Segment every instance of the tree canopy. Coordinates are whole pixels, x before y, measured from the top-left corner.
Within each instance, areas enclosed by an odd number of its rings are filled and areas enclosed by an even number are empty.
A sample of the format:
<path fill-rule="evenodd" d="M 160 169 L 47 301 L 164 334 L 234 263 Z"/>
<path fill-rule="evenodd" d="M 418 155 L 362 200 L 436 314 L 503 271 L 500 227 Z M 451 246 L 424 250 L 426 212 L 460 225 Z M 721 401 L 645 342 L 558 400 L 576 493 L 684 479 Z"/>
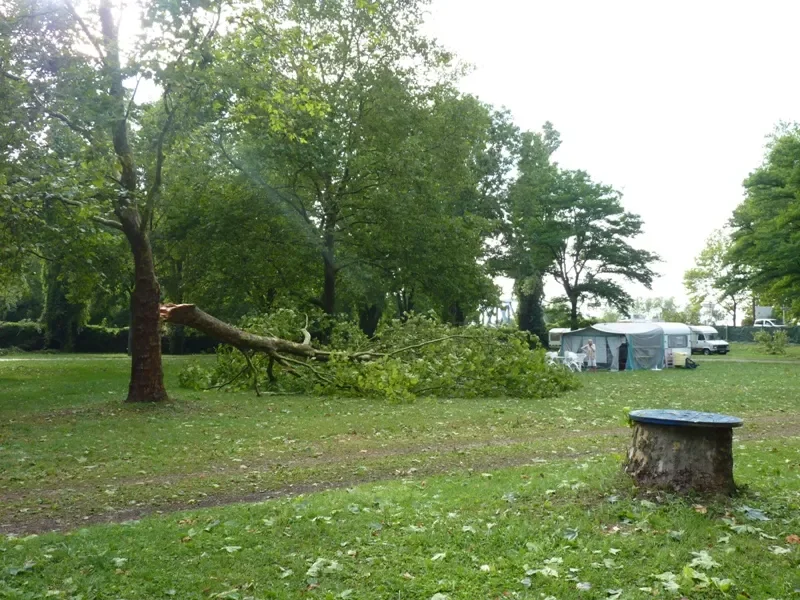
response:
<path fill-rule="evenodd" d="M 0 275 L 6 291 L 0 301 L 4 315 L 41 321 L 50 347 L 70 350 L 86 323 L 130 324 L 132 364 L 129 401 L 156 401 L 166 398 L 161 369 L 160 304 L 195 303 L 228 322 L 249 323 L 254 317 L 290 309 L 310 315 L 314 341 L 329 347 L 341 320 L 355 323 L 371 340 L 392 323 L 426 313 L 453 327 L 475 322 L 481 310 L 498 305 L 500 291 L 493 278 L 501 273 L 513 278 L 521 329 L 544 339 L 544 281 L 553 276 L 565 290 L 574 326 L 582 302 L 605 302 L 624 312 L 632 300 L 622 287 L 626 280 L 650 284 L 654 255 L 634 248 L 629 240 L 641 233 L 641 219 L 623 209 L 618 191 L 594 182 L 586 172 L 562 170 L 553 159 L 561 138 L 549 122 L 538 132 L 521 132 L 509 114 L 457 89 L 464 68 L 453 55 L 423 32 L 424 0 L 389 0 L 385 2 L 293 0 L 271 3 L 149 3 L 140 8 L 136 38 L 120 37 L 119 21 L 134 13 L 113 0 L 94 0 L 84 3 L 13 0 L 0 9 Z M 178 350 L 184 323 L 170 330 Z"/>
<path fill-rule="evenodd" d="M 730 236 L 725 232 L 716 229 L 708 238 L 705 246 L 695 261 L 695 266 L 684 273 L 684 284 L 693 304 L 699 306 L 709 302 L 720 305 L 732 318 L 735 326 L 739 310 L 748 298 L 744 285 L 747 277 L 741 266 L 728 260 L 731 244 Z M 713 305 L 710 312 L 714 312 Z"/>
<path fill-rule="evenodd" d="M 793 314 L 800 314 L 800 232 L 798 221 L 800 214 L 800 129 L 796 126 L 785 126 L 777 133 L 768 147 L 764 163 L 750 174 L 744 183 L 746 198 L 736 209 L 731 220 L 732 243 L 726 257 L 726 263 L 737 269 L 738 277 L 734 278 L 731 288 L 736 291 L 750 289 L 760 296 L 760 300 L 790 306 Z"/>
<path fill-rule="evenodd" d="M 579 306 L 587 300 L 596 304 L 605 303 L 626 315 L 633 299 L 623 287 L 624 282 L 637 282 L 649 287 L 655 275 L 650 265 L 659 259 L 654 253 L 632 247 L 630 240 L 642 233 L 642 220 L 638 215 L 625 211 L 621 201 L 621 194 L 609 186 L 594 182 L 585 171 L 561 169 L 551 161 L 551 156 L 560 145 L 560 137 L 548 122 L 539 134 L 523 134 L 520 148 L 519 173 L 508 194 L 509 222 L 505 229 L 506 254 L 501 262 L 509 275 L 515 278 L 522 314 L 526 299 L 535 306 L 541 306 L 543 274 L 551 275 L 563 289 L 570 306 L 571 328 L 579 327 Z M 530 330 L 538 332 L 543 328 L 540 316 L 525 318 Z"/>

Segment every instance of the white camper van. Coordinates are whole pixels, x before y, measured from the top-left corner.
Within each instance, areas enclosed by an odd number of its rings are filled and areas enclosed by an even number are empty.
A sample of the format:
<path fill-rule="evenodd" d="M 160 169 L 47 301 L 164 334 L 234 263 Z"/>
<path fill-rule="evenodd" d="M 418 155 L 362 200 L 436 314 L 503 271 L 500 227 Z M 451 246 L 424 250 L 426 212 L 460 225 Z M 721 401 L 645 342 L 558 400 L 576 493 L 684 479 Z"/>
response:
<path fill-rule="evenodd" d="M 569 328 L 554 328 L 548 331 L 548 345 L 550 349 L 560 349 L 561 345 L 561 338 L 562 334 L 571 331 Z"/>
<path fill-rule="evenodd" d="M 691 348 L 693 353 L 701 353 L 708 355 L 716 353 L 725 355 L 729 352 L 729 345 L 727 341 L 720 338 L 719 334 L 715 328 L 710 326 L 690 326 L 691 332 Z"/>

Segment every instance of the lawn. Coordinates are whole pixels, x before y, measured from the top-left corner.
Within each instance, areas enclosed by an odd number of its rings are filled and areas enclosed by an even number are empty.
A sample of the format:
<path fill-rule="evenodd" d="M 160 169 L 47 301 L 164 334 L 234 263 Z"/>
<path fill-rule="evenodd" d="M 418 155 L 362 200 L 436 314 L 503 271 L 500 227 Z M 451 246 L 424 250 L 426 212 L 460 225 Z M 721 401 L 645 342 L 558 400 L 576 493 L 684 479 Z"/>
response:
<path fill-rule="evenodd" d="M 174 400 L 162 406 L 121 405 L 129 363 L 123 357 L 0 361 L 0 532 L 0 597 L 131 598 L 476 598 L 480 597 L 561 598 L 729 597 L 786 599 L 800 592 L 800 561 L 794 535 L 800 535 L 800 413 L 796 399 L 800 365 L 706 362 L 694 371 L 583 374 L 584 388 L 554 400 L 422 400 L 405 406 L 365 400 L 254 396 L 246 393 L 190 392 L 177 387 L 176 374 L 186 358 L 168 358 L 165 369 Z M 619 469 L 630 432 L 625 425 L 626 410 L 643 407 L 681 407 L 732 413 L 746 420 L 735 441 L 736 479 L 745 489 L 732 501 L 637 495 Z"/>
<path fill-rule="evenodd" d="M 789 344 L 786 348 L 786 353 L 781 355 L 771 355 L 766 353 L 758 344 L 754 343 L 732 342 L 730 345 L 730 354 L 726 355 L 720 355 L 702 356 L 701 360 L 713 359 L 714 360 L 723 360 L 727 358 L 740 359 L 765 360 L 775 361 L 800 360 L 800 345 L 796 344 Z"/>

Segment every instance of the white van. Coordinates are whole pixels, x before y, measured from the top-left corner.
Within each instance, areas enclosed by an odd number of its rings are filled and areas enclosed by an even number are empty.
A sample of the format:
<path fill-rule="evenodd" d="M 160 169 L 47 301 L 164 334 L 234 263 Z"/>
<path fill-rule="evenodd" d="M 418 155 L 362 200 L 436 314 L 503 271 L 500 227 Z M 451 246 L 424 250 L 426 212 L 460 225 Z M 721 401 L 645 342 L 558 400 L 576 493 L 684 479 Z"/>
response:
<path fill-rule="evenodd" d="M 548 331 L 548 345 L 550 349 L 560 349 L 561 345 L 561 338 L 562 334 L 571 331 L 569 328 L 554 328 Z"/>
<path fill-rule="evenodd" d="M 718 331 L 714 327 L 708 326 L 690 326 L 691 332 L 691 348 L 693 353 L 701 353 L 708 355 L 716 353 L 725 355 L 729 352 L 729 345 L 727 341 L 720 338 Z"/>

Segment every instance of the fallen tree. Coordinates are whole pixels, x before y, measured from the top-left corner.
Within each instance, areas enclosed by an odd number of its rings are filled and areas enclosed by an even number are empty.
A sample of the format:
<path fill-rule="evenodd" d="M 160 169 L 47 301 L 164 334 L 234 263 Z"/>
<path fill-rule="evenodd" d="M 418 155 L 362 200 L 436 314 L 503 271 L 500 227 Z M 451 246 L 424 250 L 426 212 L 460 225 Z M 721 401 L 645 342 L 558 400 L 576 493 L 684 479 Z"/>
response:
<path fill-rule="evenodd" d="M 258 394 L 263 386 L 269 386 L 276 392 L 377 396 L 406 401 L 422 395 L 475 397 L 479 396 L 548 397 L 578 386 L 574 376 L 562 369 L 549 367 L 545 362 L 543 349 L 533 346 L 527 334 L 516 330 L 475 326 L 458 328 L 444 324 L 428 316 L 414 316 L 403 322 L 395 321 L 382 325 L 371 339 L 367 337 L 353 323 L 334 322 L 330 345 L 321 349 L 312 345 L 307 318 L 289 310 L 279 311 L 273 315 L 249 320 L 240 328 L 219 320 L 191 304 L 161 306 L 161 316 L 165 322 L 193 328 L 226 344 L 217 352 L 218 362 L 212 369 L 192 364 L 181 373 L 181 385 L 197 389 L 254 387 Z M 292 332 L 302 333 L 302 341 L 291 341 Z M 277 377 L 282 371 L 292 376 L 287 379 Z"/>

